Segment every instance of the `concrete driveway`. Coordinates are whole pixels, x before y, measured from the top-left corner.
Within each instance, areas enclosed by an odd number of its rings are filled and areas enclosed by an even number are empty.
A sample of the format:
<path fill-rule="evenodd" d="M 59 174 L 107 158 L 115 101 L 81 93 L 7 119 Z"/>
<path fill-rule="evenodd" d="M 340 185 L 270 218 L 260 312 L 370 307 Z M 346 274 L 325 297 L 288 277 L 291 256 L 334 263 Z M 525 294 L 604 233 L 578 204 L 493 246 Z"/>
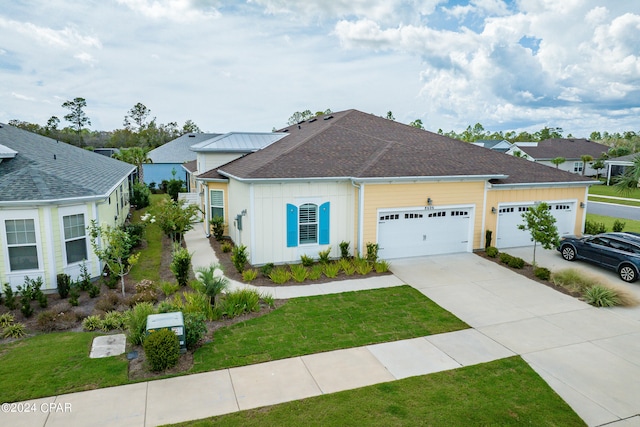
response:
<path fill-rule="evenodd" d="M 640 308 L 599 309 L 533 281 L 474 254 L 454 254 L 392 261 L 392 271 L 403 281 L 412 285 L 444 308 L 450 311 L 481 333 L 523 357 L 576 412 L 587 424 L 595 426 L 613 423 L 617 426 L 640 425 Z M 551 251 L 537 249 L 537 263 L 553 270 L 570 267 L 596 271 L 632 290 L 640 284 L 626 285 L 615 276 L 584 263 L 568 263 Z M 518 248 L 507 252 L 531 262 L 532 248 Z"/>

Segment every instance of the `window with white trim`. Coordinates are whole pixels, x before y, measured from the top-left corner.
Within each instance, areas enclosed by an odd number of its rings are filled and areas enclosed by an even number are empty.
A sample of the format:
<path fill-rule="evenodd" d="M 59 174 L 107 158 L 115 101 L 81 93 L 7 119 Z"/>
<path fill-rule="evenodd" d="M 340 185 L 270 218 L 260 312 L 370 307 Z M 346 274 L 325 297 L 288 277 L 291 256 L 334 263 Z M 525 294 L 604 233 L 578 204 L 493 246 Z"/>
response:
<path fill-rule="evenodd" d="M 224 192 L 221 190 L 210 190 L 210 205 L 211 219 L 218 217 L 224 218 Z"/>
<path fill-rule="evenodd" d="M 35 223 L 33 219 L 11 219 L 5 221 L 5 227 L 8 250 L 10 271 L 31 270 L 39 268 L 38 259 L 38 252 L 35 228 Z"/>
<path fill-rule="evenodd" d="M 574 172 L 582 172 L 584 164 L 583 162 L 574 162 Z"/>
<path fill-rule="evenodd" d="M 299 211 L 299 244 L 313 244 L 318 242 L 318 207 L 316 204 L 308 203 L 300 206 Z"/>
<path fill-rule="evenodd" d="M 84 214 L 75 214 L 73 215 L 63 216 L 64 238 L 66 257 L 67 264 L 77 263 L 87 259 L 86 229 L 85 225 Z"/>

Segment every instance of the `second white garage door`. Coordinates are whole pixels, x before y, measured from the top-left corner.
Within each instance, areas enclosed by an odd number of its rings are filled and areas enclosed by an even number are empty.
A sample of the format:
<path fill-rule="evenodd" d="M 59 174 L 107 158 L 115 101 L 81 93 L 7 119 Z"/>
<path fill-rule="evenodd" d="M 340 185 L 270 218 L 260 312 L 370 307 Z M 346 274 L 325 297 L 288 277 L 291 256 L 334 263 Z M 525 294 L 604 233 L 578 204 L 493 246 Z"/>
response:
<path fill-rule="evenodd" d="M 516 205 L 501 205 L 498 210 L 498 218 L 496 238 L 494 245 L 498 248 L 504 248 L 526 246 L 532 245 L 531 236 L 530 231 L 518 230 L 518 225 L 523 224 L 522 214 L 527 211 L 530 207 L 534 206 L 533 202 Z M 560 237 L 574 233 L 575 219 L 575 202 L 547 202 L 550 208 L 550 211 L 556 220 L 556 226 Z"/>
<path fill-rule="evenodd" d="M 407 211 L 379 211 L 378 231 L 379 257 L 383 259 L 388 259 L 470 251 L 472 207 L 437 209 L 427 210 L 423 209 Z"/>

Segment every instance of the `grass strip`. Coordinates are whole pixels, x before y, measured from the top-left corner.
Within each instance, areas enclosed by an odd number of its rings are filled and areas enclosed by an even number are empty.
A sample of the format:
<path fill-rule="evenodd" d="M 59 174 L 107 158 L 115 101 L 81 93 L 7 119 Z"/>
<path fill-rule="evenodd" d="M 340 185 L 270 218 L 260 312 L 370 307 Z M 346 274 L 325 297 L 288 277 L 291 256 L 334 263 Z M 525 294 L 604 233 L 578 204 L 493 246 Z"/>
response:
<path fill-rule="evenodd" d="M 265 316 L 249 320 L 215 332 L 213 341 L 195 351 L 193 372 L 198 372 L 247 365 L 308 354 L 430 335 L 468 328 L 466 324 L 413 288 L 406 285 L 398 287 L 292 299 L 285 305 Z"/>
<path fill-rule="evenodd" d="M 0 402 L 12 402 L 122 384 L 128 381 L 128 364 L 124 355 L 90 360 L 89 355 L 93 338 L 102 334 L 90 333 L 63 332 L 39 335 L 0 346 Z"/>
<path fill-rule="evenodd" d="M 617 220 L 625 223 L 624 231 L 636 232 L 640 233 L 640 221 L 627 219 L 622 219 L 613 217 L 591 214 L 588 213 L 585 218 L 590 221 L 600 223 L 604 223 L 608 231 L 612 231 L 614 222 Z"/>
<path fill-rule="evenodd" d="M 401 426 L 498 426 L 521 425 L 544 426 L 584 426 L 585 424 L 577 415 L 520 356 L 509 358 L 472 366 L 331 394 L 196 421 L 174 424 L 181 427 L 234 426 Z"/>

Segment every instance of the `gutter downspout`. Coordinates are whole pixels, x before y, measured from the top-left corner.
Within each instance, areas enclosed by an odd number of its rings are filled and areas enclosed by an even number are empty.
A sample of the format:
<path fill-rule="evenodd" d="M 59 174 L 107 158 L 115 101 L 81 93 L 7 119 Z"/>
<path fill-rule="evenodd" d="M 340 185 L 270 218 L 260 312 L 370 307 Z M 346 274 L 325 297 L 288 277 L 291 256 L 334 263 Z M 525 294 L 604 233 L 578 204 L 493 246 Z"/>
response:
<path fill-rule="evenodd" d="M 209 191 L 208 184 L 202 182 L 202 186 L 204 193 L 204 227 L 205 237 L 208 238 L 210 237 L 210 229 L 209 222 L 210 218 L 209 217 L 211 212 L 210 208 L 209 199 Z"/>
<path fill-rule="evenodd" d="M 358 255 L 362 256 L 363 236 L 363 230 L 364 214 L 363 210 L 364 204 L 364 188 L 363 184 L 357 184 L 354 180 L 350 180 L 353 186 L 358 189 L 358 209 L 357 232 L 357 249 Z"/>

